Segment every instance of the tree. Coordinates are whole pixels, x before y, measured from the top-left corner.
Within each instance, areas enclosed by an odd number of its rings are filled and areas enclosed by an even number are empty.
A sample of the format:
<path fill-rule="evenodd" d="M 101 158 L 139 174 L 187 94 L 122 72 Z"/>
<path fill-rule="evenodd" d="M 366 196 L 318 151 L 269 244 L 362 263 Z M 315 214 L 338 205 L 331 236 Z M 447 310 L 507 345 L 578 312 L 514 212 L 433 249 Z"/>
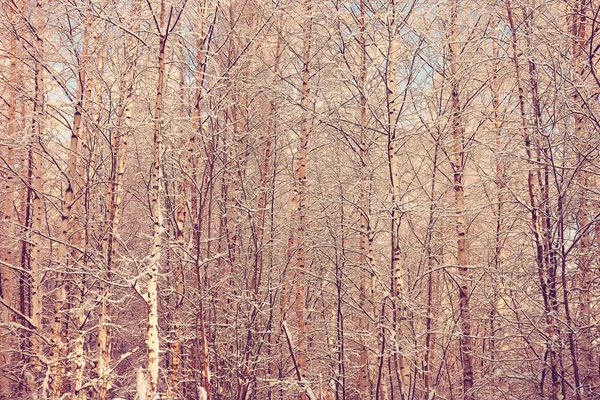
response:
<path fill-rule="evenodd" d="M 511 398 L 594 399 L 598 394 L 597 267 L 600 202 L 598 194 L 598 12 L 589 1 L 432 2 L 428 0 L 228 1 L 149 0 L 76 2 L 62 0 L 26 2 L 6 1 L 0 21 L 6 35 L 0 39 L 0 290 L 0 398 L 279 399 L 438 399 Z"/>

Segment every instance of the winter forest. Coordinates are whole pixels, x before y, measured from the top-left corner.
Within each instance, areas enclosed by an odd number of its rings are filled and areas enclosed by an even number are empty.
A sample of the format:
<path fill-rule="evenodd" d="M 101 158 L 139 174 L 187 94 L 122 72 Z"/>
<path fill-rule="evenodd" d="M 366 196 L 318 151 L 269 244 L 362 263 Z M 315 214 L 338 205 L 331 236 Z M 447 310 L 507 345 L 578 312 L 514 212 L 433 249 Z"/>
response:
<path fill-rule="evenodd" d="M 69 400 L 251 400 L 455 400 L 600 399 L 600 389 L 600 25 L 600 3 L 589 0 L 0 0 L 0 361 L 0 399 Z"/>

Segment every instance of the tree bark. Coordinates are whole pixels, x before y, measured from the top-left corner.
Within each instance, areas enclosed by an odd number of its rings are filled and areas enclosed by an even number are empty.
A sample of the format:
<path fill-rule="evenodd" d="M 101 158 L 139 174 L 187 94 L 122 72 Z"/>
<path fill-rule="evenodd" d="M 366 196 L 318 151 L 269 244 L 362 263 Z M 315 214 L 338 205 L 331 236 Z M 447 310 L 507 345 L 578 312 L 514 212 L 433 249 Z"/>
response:
<path fill-rule="evenodd" d="M 77 89 L 77 98 L 74 110 L 74 115 L 72 124 L 67 166 L 67 186 L 62 199 L 62 210 L 57 257 L 59 265 L 57 273 L 54 306 L 54 320 L 52 326 L 52 365 L 50 377 L 50 388 L 54 397 L 59 398 L 65 393 L 68 384 L 66 375 L 68 354 L 67 345 L 69 333 L 68 314 L 71 307 L 67 298 L 72 278 L 69 275 L 69 248 L 74 253 L 79 244 L 77 231 L 71 236 L 71 231 L 77 228 L 74 224 L 73 214 L 75 186 L 80 180 L 78 168 L 80 131 L 82 126 L 82 116 L 85 107 L 86 63 L 88 57 L 89 39 L 89 33 L 87 29 L 84 34 L 80 65 L 78 66 Z"/>
<path fill-rule="evenodd" d="M 389 177 L 392 189 L 390 237 L 391 243 L 391 296 L 395 305 L 393 312 L 398 348 L 394 350 L 395 373 L 399 376 L 399 387 L 401 399 L 407 398 L 410 378 L 410 371 L 407 367 L 402 344 L 404 340 L 403 326 L 406 312 L 406 304 L 404 281 L 404 269 L 402 263 L 402 249 L 400 243 L 401 212 L 399 203 L 401 198 L 398 165 L 398 139 L 397 124 L 400 116 L 399 99 L 397 88 L 396 66 L 398 54 L 398 42 L 396 38 L 398 26 L 398 19 L 395 1 L 391 0 L 389 5 L 390 9 L 390 19 L 388 23 L 388 51 L 386 63 L 387 73 L 386 77 L 387 125 L 387 152 Z"/>
<path fill-rule="evenodd" d="M 303 65 L 301 95 L 302 93 L 301 105 L 302 109 L 301 116 L 300 135 L 295 163 L 295 170 L 296 186 L 295 190 L 297 226 L 295 248 L 296 279 L 294 284 L 296 293 L 295 300 L 295 307 L 298 330 L 297 357 L 297 369 L 301 380 L 306 379 L 308 365 L 307 354 L 307 332 L 308 328 L 305 287 L 306 261 L 305 256 L 306 252 L 305 243 L 307 225 L 306 202 L 307 176 L 307 158 L 310 130 L 309 112 L 310 102 L 310 63 L 311 55 L 312 7 L 311 0 L 304 0 L 304 20 L 302 25 L 303 37 L 303 44 L 302 59 Z M 305 400 L 307 395 L 300 393 L 300 399 Z"/>
<path fill-rule="evenodd" d="M 360 368 L 358 380 L 358 389 L 361 397 L 366 398 L 372 395 L 372 387 L 369 366 L 368 350 L 365 336 L 362 332 L 367 332 L 369 328 L 368 320 L 363 313 L 367 313 L 373 276 L 374 260 L 372 245 L 373 235 L 370 220 L 370 200 L 371 184 L 368 166 L 367 117 L 367 99 L 366 95 L 367 85 L 366 81 L 367 75 L 367 57 L 365 9 L 366 9 L 365 0 L 360 0 L 359 20 L 360 28 L 360 74 L 359 78 L 360 104 L 360 136 L 359 141 L 360 177 L 359 229 L 360 227 L 359 240 L 361 273 L 360 282 L 360 304 L 362 312 L 359 318 L 359 327 L 362 331 L 359 344 L 359 356 Z"/>
<path fill-rule="evenodd" d="M 506 295 L 504 285 L 504 246 L 505 238 L 504 225 L 505 179 L 504 165 L 502 154 L 504 149 L 502 133 L 502 122 L 500 118 L 500 96 L 499 63 L 500 58 L 498 44 L 494 38 L 492 45 L 493 56 L 494 60 L 491 83 L 494 131 L 496 143 L 496 173 L 495 182 L 497 194 L 495 241 L 494 267 L 497 281 L 493 286 L 495 299 L 491 315 L 491 334 L 490 347 L 492 363 L 492 372 L 498 383 L 501 399 L 506 399 L 509 393 L 508 380 L 505 376 L 506 372 L 496 358 L 496 353 L 505 355 L 506 345 L 506 330 L 504 324 L 507 305 L 505 299 Z M 497 24 L 493 20 L 493 27 L 497 28 Z M 496 349 L 498 342 L 500 348 Z"/>
<path fill-rule="evenodd" d="M 533 145 L 529 130 L 529 124 L 527 118 L 525 106 L 525 94 L 521 78 L 521 70 L 518 58 L 517 35 L 510 0 L 506 4 L 508 20 L 512 38 L 512 58 L 515 70 L 515 77 L 517 84 L 520 116 L 528 164 L 527 179 L 531 225 L 536 251 L 536 261 L 538 273 L 544 304 L 547 337 L 546 349 L 550 363 L 550 369 L 552 381 L 551 400 L 557 400 L 559 393 L 559 381 L 557 355 L 553 341 L 557 339 L 554 334 L 554 319 L 552 315 L 551 294 L 548 287 L 550 282 L 549 271 L 545 261 L 543 240 L 540 225 L 539 208 L 536 196 L 535 181 L 535 162 L 532 151 Z M 543 385 L 540 390 L 543 392 Z"/>
<path fill-rule="evenodd" d="M 469 260 L 467 242 L 467 227 L 465 217 L 465 180 L 464 173 L 466 160 L 464 144 L 464 128 L 462 118 L 458 70 L 459 36 L 457 31 L 458 1 L 453 0 L 451 8 L 449 35 L 449 56 L 448 61 L 450 69 L 451 89 L 451 109 L 452 115 L 451 120 L 454 144 L 453 160 L 452 164 L 456 213 L 456 228 L 458 252 L 457 256 L 459 276 L 459 303 L 461 331 L 460 336 L 460 346 L 463 375 L 463 399 L 468 400 L 473 400 L 475 395 L 472 389 L 474 381 L 472 359 L 471 318 L 470 314 L 471 276 L 469 269 Z"/>
<path fill-rule="evenodd" d="M 112 386 L 110 374 L 112 339 L 110 325 L 112 311 L 111 302 L 111 293 L 108 283 L 104 282 L 112 279 L 115 261 L 114 260 L 115 249 L 121 217 L 122 210 L 121 206 L 125 171 L 126 166 L 128 138 L 131 132 L 131 111 L 130 104 L 132 96 L 131 77 L 126 71 L 121 78 L 121 103 L 117 128 L 111 138 L 111 146 L 113 157 L 111 167 L 111 176 L 106 193 L 107 215 L 104 231 L 103 245 L 104 269 L 101 274 L 104 279 L 100 281 L 100 303 L 98 313 L 98 332 L 97 336 L 98 348 L 98 359 L 96 367 L 99 380 L 98 391 L 98 400 L 104 400 L 109 390 Z"/>
<path fill-rule="evenodd" d="M 578 151 L 578 174 L 577 181 L 581 191 L 576 218 L 581 237 L 579 246 L 580 250 L 578 261 L 578 266 L 580 278 L 579 303 L 579 312 L 581 316 L 580 341 L 582 376 L 580 380 L 579 366 L 571 326 L 569 330 L 569 337 L 577 397 L 584 400 L 593 398 L 594 377 L 599 373 L 594 364 L 594 356 L 592 349 L 594 337 L 592 333 L 592 313 L 591 291 L 593 284 L 593 274 L 591 268 L 592 237 L 588 226 L 591 222 L 590 200 L 586 196 L 590 180 L 588 171 L 590 167 L 587 156 L 590 152 L 589 145 L 585 144 L 591 139 L 586 135 L 584 114 L 586 110 L 585 101 L 581 98 L 580 89 L 576 88 L 574 92 L 574 105 L 581 104 L 583 109 L 581 113 L 574 113 L 574 137 L 583 144 Z M 584 83 L 588 74 L 584 52 L 587 41 L 587 11 L 589 0 L 576 0 L 574 4 L 572 22 L 574 83 L 579 86 Z M 568 296 L 565 296 L 565 311 L 570 322 L 570 312 L 568 308 Z"/>
<path fill-rule="evenodd" d="M 0 271 L 0 298 L 14 309 L 18 309 L 18 286 L 17 275 L 11 267 L 16 266 L 15 247 L 15 212 L 14 195 L 16 188 L 13 170 L 15 166 L 14 149 L 14 143 L 17 123 L 16 118 L 17 94 L 16 89 L 18 84 L 17 57 L 17 39 L 11 34 L 9 43 L 10 59 L 7 120 L 7 128 L 8 143 L 3 151 L 6 156 L 5 161 L 9 169 L 3 179 L 3 212 L 1 224 L 2 232 L 2 251 Z M 0 372 L 0 398 L 4 397 L 8 398 L 13 391 L 13 381 L 8 378 L 8 369 L 14 361 L 18 359 L 18 354 L 13 354 L 16 347 L 17 342 L 6 328 L 0 328 Z M 16 321 L 15 315 L 10 309 L 0 306 L 0 325 L 9 324 Z M 10 22 L 14 25 L 16 19 L 14 10 L 11 6 L 10 15 Z"/>
<path fill-rule="evenodd" d="M 31 147 L 30 163 L 32 214 L 32 223 L 30 232 L 29 261 L 31 279 L 30 292 L 31 322 L 35 331 L 30 338 L 31 348 L 30 371 L 27 377 L 27 384 L 33 398 L 37 399 L 40 394 L 45 394 L 47 388 L 46 384 L 39 385 L 39 380 L 43 371 L 44 363 L 41 340 L 38 335 L 42 335 L 43 292 L 42 281 L 42 252 L 43 238 L 41 233 L 44 210 L 43 189 L 43 167 L 42 144 L 44 129 L 45 95 L 45 86 L 43 62 L 44 50 L 44 41 L 42 35 L 44 27 L 44 18 L 42 2 L 38 0 L 34 10 L 36 23 L 35 28 L 37 37 L 34 50 L 35 58 L 35 94 L 32 127 L 33 133 Z"/>
<path fill-rule="evenodd" d="M 149 386 L 146 394 L 147 400 L 152 400 L 157 393 L 158 385 L 160 344 L 159 339 L 158 314 L 158 280 L 160 271 L 162 246 L 162 235 L 164 231 L 163 218 L 161 203 L 161 176 L 163 147 L 162 128 L 163 97 L 165 74 L 165 53 L 169 26 L 164 32 L 165 8 L 164 0 L 161 0 L 159 23 L 157 28 L 159 29 L 158 72 L 156 98 L 154 113 L 153 154 L 150 182 L 150 207 L 153 223 L 153 236 L 150 256 L 148 266 L 148 285 L 146 297 L 148 312 L 147 344 L 148 350 L 147 366 Z"/>
<path fill-rule="evenodd" d="M 436 140 L 433 160 L 431 180 L 429 218 L 425 241 L 425 245 L 427 261 L 427 301 L 425 347 L 425 353 L 423 359 L 423 372 L 425 399 L 432 400 L 435 396 L 437 384 L 433 382 L 432 368 L 435 345 L 435 326 L 439 312 L 438 308 L 439 300 L 438 302 L 439 293 L 437 273 L 434 268 L 439 264 L 439 258 L 434 249 L 434 230 L 437 218 L 437 207 L 435 202 L 437 174 L 438 170 L 439 142 L 439 136 Z"/>

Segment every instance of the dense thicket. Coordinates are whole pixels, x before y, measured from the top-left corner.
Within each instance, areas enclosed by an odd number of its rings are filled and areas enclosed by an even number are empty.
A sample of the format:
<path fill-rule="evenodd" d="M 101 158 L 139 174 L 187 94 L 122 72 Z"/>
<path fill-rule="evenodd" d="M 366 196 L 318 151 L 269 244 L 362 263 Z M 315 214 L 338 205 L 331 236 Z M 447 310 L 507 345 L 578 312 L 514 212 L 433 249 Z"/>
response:
<path fill-rule="evenodd" d="M 0 57 L 0 399 L 378 399 L 595 399 L 600 397 L 599 301 L 600 219 L 600 139 L 599 4 L 591 0 L 435 1 L 423 0 L 2 0 Z"/>

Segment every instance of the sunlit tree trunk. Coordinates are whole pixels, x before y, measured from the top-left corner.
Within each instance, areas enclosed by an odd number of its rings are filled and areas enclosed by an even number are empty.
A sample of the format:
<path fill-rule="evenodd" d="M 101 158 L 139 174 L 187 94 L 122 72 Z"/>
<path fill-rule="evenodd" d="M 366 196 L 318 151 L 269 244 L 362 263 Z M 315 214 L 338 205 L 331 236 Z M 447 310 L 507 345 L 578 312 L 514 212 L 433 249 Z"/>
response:
<path fill-rule="evenodd" d="M 43 61 L 44 49 L 44 41 L 42 35 L 44 27 L 44 17 L 41 1 L 38 1 L 33 11 L 35 19 L 36 40 L 34 53 L 36 58 L 34 65 L 35 69 L 35 92 L 32 127 L 33 131 L 30 153 L 30 163 L 32 215 L 31 217 L 32 223 L 30 232 L 29 259 L 30 272 L 31 276 L 30 295 L 31 324 L 35 331 L 30 337 L 31 348 L 30 369 L 27 379 L 29 390 L 34 400 L 39 398 L 40 394 L 45 395 L 47 388 L 46 384 L 41 385 L 39 380 L 43 371 L 43 359 L 41 338 L 37 335 L 42 335 L 42 316 L 43 310 L 42 303 L 43 295 L 42 278 L 43 274 L 42 267 L 42 253 L 43 238 L 41 234 L 42 230 L 42 221 L 44 212 L 42 179 L 43 171 L 43 160 L 41 144 L 43 139 L 44 127 L 45 89 Z"/>
<path fill-rule="evenodd" d="M 307 224 L 306 197 L 307 181 L 307 158 L 310 130 L 309 114 L 310 110 L 310 72 L 312 20 L 311 16 L 312 0 L 304 0 L 303 43 L 302 57 L 303 67 L 302 71 L 301 104 L 302 109 L 301 116 L 300 135 L 295 163 L 296 188 L 295 188 L 297 227 L 295 242 L 295 250 L 296 278 L 294 283 L 295 287 L 295 309 L 298 328 L 297 355 L 299 373 L 302 379 L 306 377 L 308 365 L 307 360 L 307 332 L 308 328 L 306 304 L 305 280 L 306 268 L 306 252 L 305 243 Z M 303 392 L 299 397 L 304 400 L 306 396 Z"/>
<path fill-rule="evenodd" d="M 476 398 L 472 390 L 473 384 L 471 323 L 470 306 L 469 301 L 471 294 L 471 274 L 469 270 L 469 260 L 467 242 L 467 226 L 465 218 L 465 189 L 464 174 L 466 159 L 464 144 L 464 123 L 462 119 L 461 101 L 459 97 L 459 78 L 458 74 L 459 36 L 457 31 L 458 1 L 454 0 L 452 4 L 449 29 L 449 51 L 448 61 L 450 70 L 451 88 L 451 122 L 454 144 L 452 165 L 456 213 L 456 228 L 458 252 L 457 256 L 459 275 L 459 303 L 461 332 L 460 337 L 460 346 L 463 374 L 463 399 L 470 400 Z"/>
<path fill-rule="evenodd" d="M 401 399 L 405 399 L 408 394 L 408 390 L 410 378 L 410 370 L 407 366 L 401 343 L 405 343 L 403 328 L 406 311 L 406 305 L 404 275 L 404 271 L 401 258 L 402 254 L 400 239 L 401 217 L 400 202 L 401 198 L 400 187 L 400 177 L 398 167 L 399 138 L 397 126 L 400 115 L 400 101 L 398 91 L 396 66 L 398 54 L 398 41 L 396 37 L 399 21 L 398 11 L 394 0 L 389 2 L 388 41 L 388 49 L 386 63 L 386 71 L 387 131 L 387 152 L 389 177 L 392 189 L 391 208 L 391 226 L 390 230 L 391 242 L 391 296 L 395 303 L 394 316 L 394 323 L 396 331 L 396 340 L 398 348 L 394 350 L 393 356 L 396 372 L 399 377 L 400 393 Z"/>
<path fill-rule="evenodd" d="M 99 112 L 94 108 L 90 109 L 93 88 L 96 87 L 96 91 L 100 92 L 100 87 L 97 81 L 93 78 L 93 74 L 88 69 L 83 96 L 84 101 L 82 107 L 83 111 L 90 112 L 91 117 L 85 118 L 80 129 L 79 142 L 81 146 L 80 155 L 79 170 L 77 174 L 80 191 L 76 198 L 74 207 L 78 211 L 74 214 L 72 230 L 74 234 L 71 256 L 75 260 L 78 252 L 82 252 L 78 261 L 78 268 L 87 271 L 90 257 L 90 218 L 93 214 L 90 198 L 93 193 L 93 179 L 90 172 L 92 171 L 96 153 L 95 149 L 90 148 L 88 141 L 93 141 L 95 134 L 93 127 L 98 122 Z M 72 356 L 73 361 L 69 363 L 70 371 L 68 372 L 73 378 L 71 389 L 76 400 L 85 400 L 89 392 L 84 386 L 86 377 L 85 375 L 88 358 L 85 346 L 88 336 L 85 328 L 87 317 L 84 306 L 86 298 L 87 289 L 86 274 L 80 272 L 73 275 L 74 288 L 71 295 L 72 321 L 75 327 L 75 337 L 71 340 L 73 344 Z M 97 35 L 92 24 L 86 21 L 86 34 L 91 35 L 91 43 L 97 43 Z M 101 56 L 98 61 L 99 70 L 103 69 Z"/>
<path fill-rule="evenodd" d="M 73 213 L 73 208 L 75 204 L 74 195 L 76 185 L 80 180 L 78 174 L 79 142 L 85 102 L 86 62 L 88 57 L 89 37 L 89 32 L 85 31 L 83 39 L 83 45 L 81 53 L 81 61 L 78 67 L 77 86 L 77 97 L 71 129 L 66 178 L 67 178 L 66 187 L 62 201 L 62 211 L 57 256 L 59 265 L 56 280 L 57 287 L 55 291 L 54 310 L 54 319 L 52 327 L 52 365 L 50 379 L 51 392 L 54 397 L 60 398 L 67 388 L 66 374 L 68 330 L 68 313 L 71 307 L 68 303 L 67 297 L 70 287 L 69 283 L 72 279 L 69 275 L 69 250 L 73 253 L 79 244 L 79 232 L 72 233 L 70 229 L 74 226 Z"/>
<path fill-rule="evenodd" d="M 170 398 L 177 396 L 183 386 L 179 384 L 182 359 L 182 345 L 181 338 L 183 334 L 181 309 L 183 301 L 184 281 L 186 266 L 186 250 L 185 236 L 188 205 L 188 180 L 187 175 L 191 170 L 192 147 L 188 146 L 188 152 L 184 166 L 185 172 L 181 182 L 177 186 L 177 192 L 175 202 L 175 219 L 173 228 L 175 238 L 174 249 L 175 261 L 172 269 L 174 277 L 173 281 L 174 293 L 170 302 L 170 332 L 168 372 L 166 392 L 166 396 Z M 185 79 L 186 69 L 184 65 L 179 65 L 179 117 L 182 119 L 186 118 L 185 103 Z M 178 41 L 179 57 L 181 61 L 185 59 L 184 45 L 181 37 Z M 181 131 L 180 143 L 185 144 L 183 128 Z"/>
<path fill-rule="evenodd" d="M 131 108 L 130 104 L 132 99 L 131 76 L 127 71 L 120 78 L 120 87 L 121 103 L 119 107 L 117 128 L 111 138 L 111 150 L 112 157 L 110 179 L 107 186 L 106 201 L 107 214 L 102 245 L 104 264 L 103 278 L 99 283 L 100 288 L 99 293 L 100 297 L 98 310 L 97 359 L 96 368 L 99 380 L 98 391 L 98 400 L 104 400 L 112 385 L 110 364 L 111 360 L 112 336 L 110 325 L 112 311 L 109 284 L 105 281 L 110 281 L 113 277 L 115 249 L 122 210 L 122 196 L 127 156 L 128 139 L 131 132 Z"/>
<path fill-rule="evenodd" d="M 146 296 L 148 311 L 147 344 L 148 352 L 147 367 L 149 387 L 146 394 L 147 400 L 152 400 L 157 393 L 158 385 L 160 344 L 159 339 L 158 314 L 158 280 L 160 271 L 162 246 L 162 237 L 164 229 L 161 202 L 161 178 L 163 143 L 161 122 L 163 109 L 163 93 L 165 85 L 165 54 L 169 27 L 165 27 L 165 7 L 164 0 L 161 0 L 158 27 L 159 40 L 158 59 L 158 72 L 156 98 L 154 111 L 153 146 L 153 158 L 150 181 L 150 208 L 153 224 L 153 236 L 148 268 L 148 284 Z"/>

